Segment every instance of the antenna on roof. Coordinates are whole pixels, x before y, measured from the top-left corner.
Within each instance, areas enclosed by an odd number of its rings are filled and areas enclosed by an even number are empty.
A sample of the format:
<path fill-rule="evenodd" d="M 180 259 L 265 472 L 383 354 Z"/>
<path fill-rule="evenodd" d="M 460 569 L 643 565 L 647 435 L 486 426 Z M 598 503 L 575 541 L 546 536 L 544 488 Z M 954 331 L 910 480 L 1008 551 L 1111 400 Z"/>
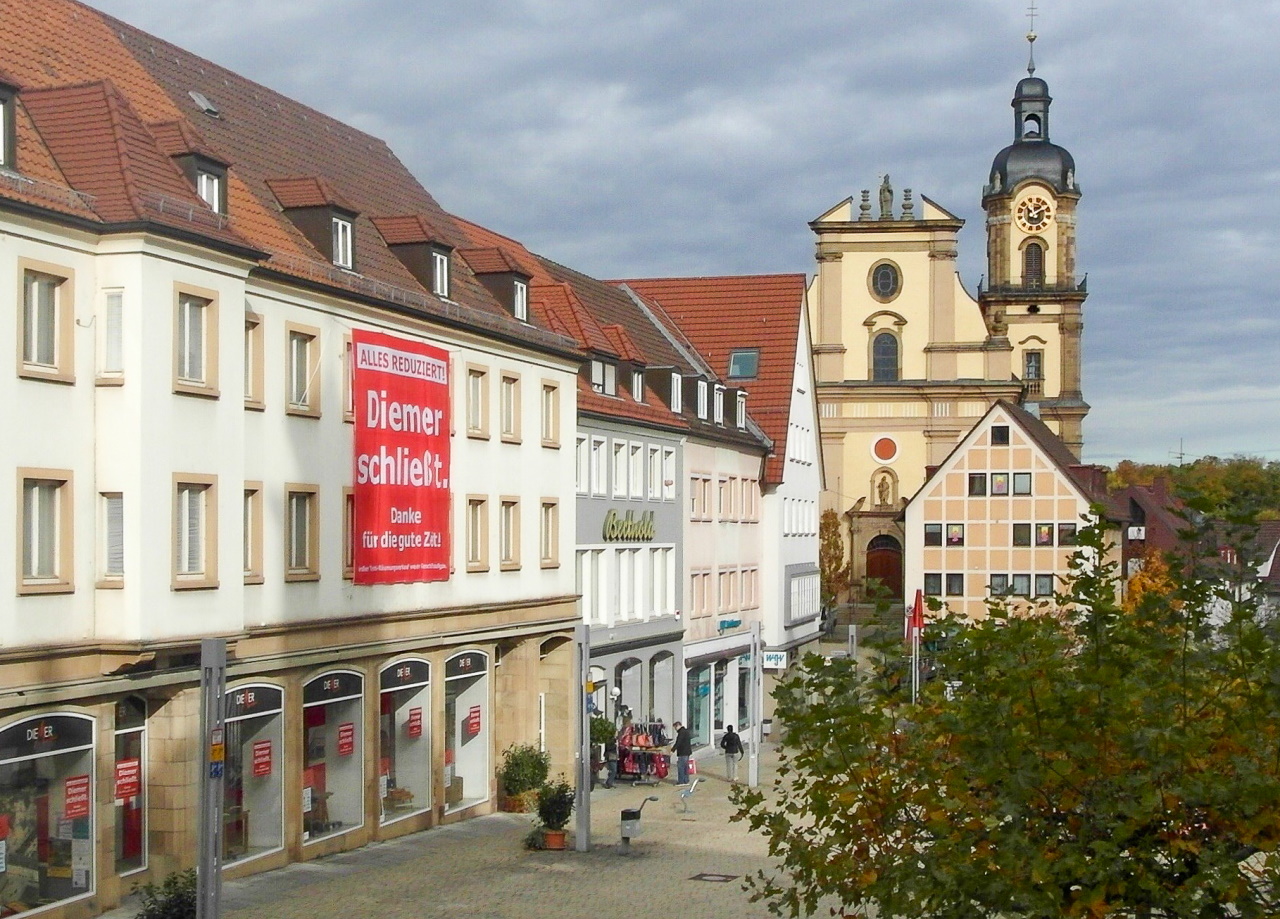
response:
<path fill-rule="evenodd" d="M 197 91 L 191 90 L 188 94 L 202 112 L 213 117 L 220 117 L 220 112 L 205 95 Z"/>
<path fill-rule="evenodd" d="M 1034 43 L 1037 37 L 1034 27 L 1035 18 L 1037 14 L 1037 9 L 1035 4 L 1035 0 L 1031 0 L 1027 15 L 1030 23 L 1029 30 L 1026 37 L 1029 44 L 1029 56 L 1028 71 L 1029 75 L 1033 76 L 1035 71 L 1034 52 Z"/>

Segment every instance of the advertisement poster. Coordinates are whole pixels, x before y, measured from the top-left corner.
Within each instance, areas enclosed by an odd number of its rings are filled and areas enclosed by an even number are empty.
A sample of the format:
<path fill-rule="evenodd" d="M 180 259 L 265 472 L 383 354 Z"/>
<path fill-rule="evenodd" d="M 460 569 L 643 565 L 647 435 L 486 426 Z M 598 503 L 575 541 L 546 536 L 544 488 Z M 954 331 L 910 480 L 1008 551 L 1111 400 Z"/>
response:
<path fill-rule="evenodd" d="M 355 726 L 353 722 L 347 722 L 339 725 L 338 731 L 337 750 L 339 756 L 348 756 L 353 754 L 355 749 Z"/>
<path fill-rule="evenodd" d="M 90 813 L 90 777 L 86 775 L 67 777 L 64 784 L 65 800 L 65 808 L 64 815 L 67 820 L 88 817 Z"/>
<path fill-rule="evenodd" d="M 355 415 L 354 460 L 354 583 L 364 585 L 448 580 L 449 575 L 450 381 L 448 352 L 423 343 L 358 329 L 352 332 L 353 375 L 352 390 Z"/>
<path fill-rule="evenodd" d="M 265 777 L 271 775 L 273 757 L 271 739 L 253 741 L 252 750 L 252 776 L 257 777 Z"/>
<path fill-rule="evenodd" d="M 120 800 L 131 798 L 140 794 L 141 788 L 141 777 L 140 760 L 136 758 L 118 760 L 115 767 L 114 798 Z"/>
<path fill-rule="evenodd" d="M 475 705 L 470 707 L 466 725 L 467 738 L 472 738 L 478 735 L 481 730 L 481 706 Z"/>
<path fill-rule="evenodd" d="M 407 736 L 415 738 L 422 736 L 422 707 L 414 707 L 409 710 L 407 721 Z"/>

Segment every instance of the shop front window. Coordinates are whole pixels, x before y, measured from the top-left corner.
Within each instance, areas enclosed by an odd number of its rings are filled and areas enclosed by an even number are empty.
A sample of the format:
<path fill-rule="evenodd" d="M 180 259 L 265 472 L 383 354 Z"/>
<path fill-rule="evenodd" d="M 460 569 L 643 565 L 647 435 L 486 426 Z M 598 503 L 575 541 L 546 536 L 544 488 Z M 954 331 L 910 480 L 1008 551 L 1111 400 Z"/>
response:
<path fill-rule="evenodd" d="M 223 813 L 223 857 L 227 863 L 281 849 L 283 843 L 283 693 L 280 688 L 267 685 L 245 685 L 230 689 L 225 696 L 225 721 L 226 755 Z"/>
<path fill-rule="evenodd" d="M 739 659 L 738 672 L 738 710 L 736 726 L 739 732 L 745 732 L 750 723 L 750 702 L 751 668 L 748 658 Z"/>
<path fill-rule="evenodd" d="M 728 660 L 715 661 L 714 670 L 714 690 L 713 694 L 714 704 L 713 726 L 715 730 L 723 730 L 724 726 L 725 696 L 726 679 L 728 670 Z"/>
<path fill-rule="evenodd" d="M 704 745 L 710 743 L 709 721 L 711 710 L 711 665 L 706 664 L 692 667 L 688 672 L 686 689 L 690 735 L 693 745 Z"/>
<path fill-rule="evenodd" d="M 485 801 L 489 798 L 490 768 L 489 764 L 488 655 L 479 651 L 466 651 L 446 660 L 445 687 L 445 748 L 444 781 L 447 811 L 453 811 Z"/>
<path fill-rule="evenodd" d="M 94 723 L 88 716 L 61 714 L 26 719 L 0 731 L 0 824 L 5 870 L 0 873 L 0 914 L 10 916 L 93 894 L 96 858 L 92 817 L 94 810 Z"/>
<path fill-rule="evenodd" d="M 362 717 L 363 677 L 348 671 L 334 671 L 320 676 L 305 684 L 303 691 L 303 725 L 302 826 L 304 842 L 313 841 L 357 828 L 363 824 L 363 756 Z"/>
<path fill-rule="evenodd" d="M 620 690 L 616 705 L 615 720 L 620 724 L 630 720 L 643 720 L 646 710 L 641 695 L 641 690 L 644 671 L 643 663 L 637 658 L 628 658 L 615 666 L 615 684 Z"/>
<path fill-rule="evenodd" d="M 115 706 L 114 770 L 113 789 L 115 816 L 115 865 L 117 873 L 124 874 L 139 870 L 146 866 L 145 791 L 145 738 L 146 704 L 140 697 L 131 696 L 117 702 Z"/>
<path fill-rule="evenodd" d="M 675 677 L 675 656 L 669 652 L 663 652 L 654 656 L 650 663 L 649 696 L 650 704 L 649 721 L 662 721 L 666 724 L 671 724 L 676 719 L 676 711 L 674 703 Z"/>
<path fill-rule="evenodd" d="M 431 735 L 428 715 L 430 711 L 430 665 L 426 661 L 412 659 L 398 661 L 380 672 L 379 759 L 379 794 L 382 822 L 386 823 L 426 811 L 431 805 L 432 770 Z"/>

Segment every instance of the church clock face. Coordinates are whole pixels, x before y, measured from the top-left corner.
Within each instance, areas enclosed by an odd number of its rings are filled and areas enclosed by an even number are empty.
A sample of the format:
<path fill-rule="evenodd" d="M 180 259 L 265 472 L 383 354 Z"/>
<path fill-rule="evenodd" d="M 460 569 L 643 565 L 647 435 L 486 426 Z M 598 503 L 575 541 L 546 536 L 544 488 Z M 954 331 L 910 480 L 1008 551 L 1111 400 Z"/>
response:
<path fill-rule="evenodd" d="M 1043 197 L 1038 195 L 1032 195 L 1020 202 L 1016 210 L 1016 218 L 1018 226 L 1025 232 L 1034 233 L 1042 231 L 1049 223 L 1052 217 L 1052 204 Z"/>

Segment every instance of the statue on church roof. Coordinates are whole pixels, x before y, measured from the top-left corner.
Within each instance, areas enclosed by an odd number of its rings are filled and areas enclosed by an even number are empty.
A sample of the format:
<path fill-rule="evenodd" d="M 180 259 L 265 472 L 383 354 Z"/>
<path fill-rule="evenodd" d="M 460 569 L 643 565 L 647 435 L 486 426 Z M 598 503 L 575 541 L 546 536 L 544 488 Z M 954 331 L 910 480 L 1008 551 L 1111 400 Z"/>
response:
<path fill-rule="evenodd" d="M 890 182 L 890 176 L 885 174 L 879 190 L 880 220 L 892 220 L 893 191 Z"/>

